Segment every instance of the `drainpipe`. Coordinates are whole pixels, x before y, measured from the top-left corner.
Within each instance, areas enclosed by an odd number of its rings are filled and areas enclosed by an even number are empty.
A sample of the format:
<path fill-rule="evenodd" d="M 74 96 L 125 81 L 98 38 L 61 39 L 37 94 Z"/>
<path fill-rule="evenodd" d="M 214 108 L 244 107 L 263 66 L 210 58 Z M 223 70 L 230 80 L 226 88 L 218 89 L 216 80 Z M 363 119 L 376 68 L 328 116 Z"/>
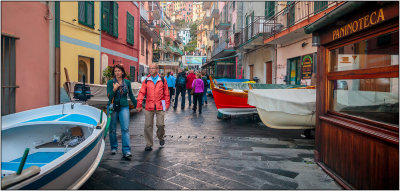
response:
<path fill-rule="evenodd" d="M 55 5 L 55 104 L 59 104 L 60 102 L 60 2 L 57 2 L 56 0 Z"/>
<path fill-rule="evenodd" d="M 275 52 L 275 84 L 277 84 L 277 78 L 278 80 L 277 71 L 278 67 L 276 66 L 278 65 L 277 60 L 277 45 L 276 43 L 274 48 Z"/>

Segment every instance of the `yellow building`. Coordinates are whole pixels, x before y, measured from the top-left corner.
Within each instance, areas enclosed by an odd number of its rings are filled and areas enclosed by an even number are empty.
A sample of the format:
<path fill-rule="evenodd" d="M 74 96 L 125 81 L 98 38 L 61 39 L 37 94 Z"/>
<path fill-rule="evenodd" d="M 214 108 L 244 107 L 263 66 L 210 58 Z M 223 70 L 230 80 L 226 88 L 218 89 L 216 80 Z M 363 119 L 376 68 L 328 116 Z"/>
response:
<path fill-rule="evenodd" d="M 90 2 L 86 1 L 78 2 L 60 2 L 60 50 L 61 88 L 66 81 L 66 77 L 64 71 L 65 67 L 68 71 L 70 81 L 81 81 L 84 74 L 86 77 L 86 83 L 91 83 L 100 84 L 100 77 L 102 72 L 100 68 L 100 47 L 101 42 L 100 35 L 100 2 Z"/>

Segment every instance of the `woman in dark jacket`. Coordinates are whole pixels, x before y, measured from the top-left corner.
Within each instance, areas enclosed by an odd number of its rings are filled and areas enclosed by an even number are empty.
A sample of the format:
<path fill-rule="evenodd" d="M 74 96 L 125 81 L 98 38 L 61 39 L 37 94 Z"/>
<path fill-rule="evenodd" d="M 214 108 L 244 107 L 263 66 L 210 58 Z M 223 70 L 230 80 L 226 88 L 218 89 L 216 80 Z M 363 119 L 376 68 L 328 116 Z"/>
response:
<path fill-rule="evenodd" d="M 129 122 L 130 120 L 129 105 L 127 97 L 129 96 L 135 108 L 137 103 L 137 102 L 132 92 L 131 86 L 131 82 L 124 77 L 126 77 L 126 73 L 122 65 L 118 63 L 113 69 L 113 79 L 108 81 L 107 86 L 107 95 L 109 99 L 108 103 L 107 110 L 113 110 L 111 119 L 110 128 L 110 133 L 109 133 L 111 149 L 111 154 L 116 154 L 118 147 L 118 143 L 116 133 L 117 120 L 119 119 L 121 128 L 122 142 L 122 152 L 124 158 L 129 158 L 132 156 L 131 152 L 130 143 Z"/>

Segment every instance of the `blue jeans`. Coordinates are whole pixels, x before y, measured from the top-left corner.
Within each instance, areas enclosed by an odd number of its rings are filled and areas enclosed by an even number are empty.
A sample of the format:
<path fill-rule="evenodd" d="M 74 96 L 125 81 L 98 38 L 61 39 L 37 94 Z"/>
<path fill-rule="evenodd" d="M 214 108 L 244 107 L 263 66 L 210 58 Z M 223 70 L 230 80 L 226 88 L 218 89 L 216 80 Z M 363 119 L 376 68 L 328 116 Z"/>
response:
<path fill-rule="evenodd" d="M 203 94 L 203 98 L 201 102 L 202 106 L 204 103 L 204 101 L 207 102 L 207 86 L 205 86 Z"/>
<path fill-rule="evenodd" d="M 179 95 L 180 93 L 182 98 L 181 104 L 181 108 L 184 108 L 185 104 L 185 95 L 186 89 L 182 87 L 180 87 L 178 86 L 176 89 L 175 99 L 174 108 L 177 108 Z"/>
<path fill-rule="evenodd" d="M 118 148 L 118 143 L 116 133 L 117 120 L 119 119 L 120 123 L 121 130 L 122 144 L 122 150 L 123 154 L 126 154 L 131 152 L 130 143 L 129 122 L 130 118 L 129 111 L 129 106 L 125 106 L 127 107 L 121 107 L 119 111 L 113 111 L 111 115 L 111 121 L 109 129 L 109 135 L 111 148 L 113 151 L 113 149 L 117 150 Z M 109 108 L 109 106 L 107 106 L 107 111 Z"/>
<path fill-rule="evenodd" d="M 190 106 L 192 102 L 192 97 L 191 93 L 192 89 L 187 89 L 188 98 L 189 104 Z"/>

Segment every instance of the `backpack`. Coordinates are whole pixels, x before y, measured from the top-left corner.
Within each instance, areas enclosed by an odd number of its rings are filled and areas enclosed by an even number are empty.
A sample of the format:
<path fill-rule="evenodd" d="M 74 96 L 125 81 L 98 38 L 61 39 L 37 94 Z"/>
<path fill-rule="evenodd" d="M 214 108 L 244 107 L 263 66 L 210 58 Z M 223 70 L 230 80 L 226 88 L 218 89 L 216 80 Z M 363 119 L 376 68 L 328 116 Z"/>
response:
<path fill-rule="evenodd" d="M 201 79 L 203 80 L 204 86 L 205 88 L 208 87 L 207 77 L 205 76 L 204 75 Z"/>
<path fill-rule="evenodd" d="M 163 87 L 163 93 L 164 91 L 164 77 L 160 77 L 162 81 Z M 146 78 L 145 83 L 147 86 L 148 79 L 149 78 Z"/>
<path fill-rule="evenodd" d="M 184 77 L 181 75 L 178 76 L 177 85 L 180 86 L 185 86 L 186 85 L 186 81 Z"/>

